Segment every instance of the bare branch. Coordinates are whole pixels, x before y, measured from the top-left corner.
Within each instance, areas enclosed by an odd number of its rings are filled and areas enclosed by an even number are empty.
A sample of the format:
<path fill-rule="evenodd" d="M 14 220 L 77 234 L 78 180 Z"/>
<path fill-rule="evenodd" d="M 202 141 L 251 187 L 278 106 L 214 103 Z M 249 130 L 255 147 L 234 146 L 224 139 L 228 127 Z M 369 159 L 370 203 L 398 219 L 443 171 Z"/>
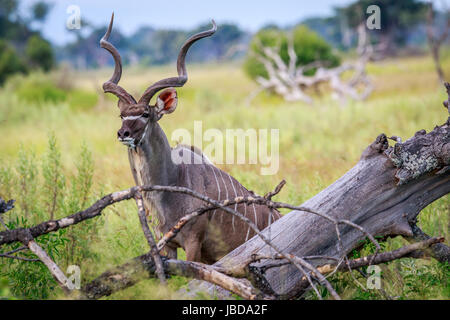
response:
<path fill-rule="evenodd" d="M 114 192 L 105 196 L 86 209 L 58 220 L 51 220 L 43 222 L 35 226 L 28 228 L 17 228 L 12 230 L 8 230 L 0 232 L 0 246 L 6 244 L 17 242 L 21 242 L 21 239 L 28 236 L 28 232 L 31 234 L 32 238 L 36 238 L 42 235 L 57 231 L 57 230 L 68 227 L 72 225 L 77 224 L 85 220 L 93 218 L 101 214 L 103 209 L 104 209 L 111 204 L 133 198 L 139 187 L 134 187 L 123 191 Z"/>
<path fill-rule="evenodd" d="M 39 259 L 34 259 L 17 256 L 13 256 L 12 254 L 13 254 L 20 251 L 26 250 L 29 248 L 25 246 L 22 246 L 15 249 L 5 253 L 0 253 L 0 257 L 2 257 L 20 260 L 32 262 L 41 262 L 41 260 Z"/>
<path fill-rule="evenodd" d="M 408 245 L 392 251 L 380 253 L 376 255 L 372 255 L 356 259 L 349 260 L 349 267 L 352 269 L 360 268 L 366 266 L 379 264 L 388 262 L 402 258 L 406 257 L 410 257 L 413 252 L 417 251 L 422 250 L 429 247 L 434 244 L 441 243 L 444 241 L 444 237 L 435 237 L 423 241 Z M 342 265 L 338 267 L 332 264 L 327 264 L 316 268 L 323 274 L 327 274 L 333 272 L 336 268 L 339 271 L 347 271 L 346 266 Z"/>
<path fill-rule="evenodd" d="M 415 253 L 417 258 L 418 257 L 431 256 L 442 263 L 446 263 L 446 262 L 450 264 L 450 247 L 441 242 L 437 242 L 432 244 L 428 247 L 422 248 L 425 250 L 419 250 Z M 432 238 L 421 230 L 416 224 L 412 228 L 413 233 L 412 237 L 406 237 L 407 240 L 412 243 L 419 242 L 419 243 Z"/>
<path fill-rule="evenodd" d="M 33 239 L 26 244 L 31 251 L 45 264 L 52 275 L 57 282 L 66 294 L 70 294 L 70 289 L 68 285 L 69 281 L 65 275 L 58 266 L 47 254 Z"/>
<path fill-rule="evenodd" d="M 14 259 L 23 261 L 32 262 L 43 262 L 39 259 L 25 258 L 25 257 L 9 255 L 7 254 L 0 254 L 0 257 Z"/>
<path fill-rule="evenodd" d="M 157 250 L 156 244 L 147 222 L 142 196 L 140 193 L 137 193 L 135 197 L 136 203 L 137 203 L 139 219 L 143 230 L 143 232 L 146 238 L 150 248 L 150 252 L 155 262 L 156 269 L 156 273 L 159 279 L 162 284 L 166 284 L 166 280 L 162 263 L 161 258 L 159 254 L 159 250 Z"/>

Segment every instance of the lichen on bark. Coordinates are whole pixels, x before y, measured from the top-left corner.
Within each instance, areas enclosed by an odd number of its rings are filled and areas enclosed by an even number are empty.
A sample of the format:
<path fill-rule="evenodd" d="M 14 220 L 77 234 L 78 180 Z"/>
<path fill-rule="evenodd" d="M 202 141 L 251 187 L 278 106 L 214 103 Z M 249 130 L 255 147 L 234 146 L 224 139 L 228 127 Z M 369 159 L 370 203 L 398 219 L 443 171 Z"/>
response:
<path fill-rule="evenodd" d="M 423 130 L 418 131 L 415 136 L 402 143 L 397 143 L 384 152 L 392 162 L 394 166 L 398 168 L 395 176 L 398 180 L 398 185 L 403 185 L 430 172 L 437 171 L 449 165 L 450 165 L 450 132 L 448 122 L 436 128 L 428 134 Z"/>

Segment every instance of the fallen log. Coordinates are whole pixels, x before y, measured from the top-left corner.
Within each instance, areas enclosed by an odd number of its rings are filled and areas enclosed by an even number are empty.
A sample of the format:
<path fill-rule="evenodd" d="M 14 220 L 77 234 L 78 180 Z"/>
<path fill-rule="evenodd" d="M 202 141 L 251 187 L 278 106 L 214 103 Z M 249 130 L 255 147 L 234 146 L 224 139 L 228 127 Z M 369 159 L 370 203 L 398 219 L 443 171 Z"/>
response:
<path fill-rule="evenodd" d="M 450 117 L 444 124 L 427 133 L 422 129 L 405 142 L 398 140 L 393 146 L 389 146 L 388 137 L 384 134 L 379 135 L 373 143 L 366 148 L 357 164 L 339 179 L 321 192 L 301 205 L 316 212 L 323 213 L 340 220 L 349 220 L 362 227 L 374 236 L 393 236 L 400 235 L 412 239 L 416 233 L 418 214 L 429 204 L 450 192 Z M 273 244 L 285 252 L 299 257 L 316 256 L 340 257 L 339 242 L 336 235 L 335 225 L 319 216 L 303 211 L 294 210 L 285 215 L 264 231 L 264 235 L 271 238 Z M 277 294 L 286 297 L 299 297 L 307 290 L 302 283 L 302 275 L 298 269 L 291 265 L 284 265 L 272 268 L 263 268 L 271 262 L 265 261 L 254 265 L 267 270 L 264 275 L 272 290 Z M 274 252 L 260 237 L 255 236 L 219 260 L 214 266 L 224 268 L 229 268 L 238 264 L 253 255 L 270 256 Z M 366 237 L 363 233 L 347 225 L 340 225 L 341 244 L 345 254 L 357 248 Z M 226 293 L 218 287 L 204 281 L 192 280 L 189 286 L 190 295 L 201 291 L 209 293 Z M 317 260 L 312 265 L 324 265 L 323 261 Z M 450 100 L 446 100 L 443 105 L 448 108 Z M 440 259 L 448 261 L 448 256 Z M 446 84 L 448 94 L 450 85 Z"/>

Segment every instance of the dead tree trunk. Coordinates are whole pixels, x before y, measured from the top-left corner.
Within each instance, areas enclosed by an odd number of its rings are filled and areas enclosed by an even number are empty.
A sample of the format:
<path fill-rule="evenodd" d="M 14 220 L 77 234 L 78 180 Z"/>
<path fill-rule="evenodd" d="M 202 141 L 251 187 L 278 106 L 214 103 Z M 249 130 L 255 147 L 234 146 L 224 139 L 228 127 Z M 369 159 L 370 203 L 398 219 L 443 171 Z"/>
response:
<path fill-rule="evenodd" d="M 358 163 L 337 181 L 302 205 L 316 212 L 325 213 L 337 219 L 347 219 L 361 226 L 373 235 L 388 236 L 402 235 L 409 238 L 414 237 L 418 213 L 430 203 L 450 192 L 450 117 L 447 122 L 428 133 L 423 130 L 419 131 L 411 138 L 403 143 L 399 142 L 390 147 L 386 135 L 382 134 L 364 151 Z M 272 243 L 283 251 L 300 257 L 313 256 L 326 256 L 339 258 L 339 245 L 334 224 L 316 215 L 302 211 L 291 211 L 273 224 L 270 231 L 266 229 L 263 233 L 272 239 Z M 291 264 L 268 269 L 264 275 L 270 286 L 276 293 L 288 297 L 298 296 L 305 292 L 305 287 L 301 272 Z M 273 252 L 259 237 L 255 236 L 217 262 L 215 266 L 224 268 L 236 265 L 253 255 L 271 256 Z M 365 237 L 360 231 L 347 225 L 340 225 L 341 242 L 345 253 L 349 253 L 352 249 L 357 248 Z M 190 293 L 201 291 L 220 293 L 220 288 L 202 281 L 195 280 L 190 283 Z M 271 261 L 255 264 L 260 267 L 267 266 Z M 324 261 L 316 260 L 313 265 L 323 265 Z"/>

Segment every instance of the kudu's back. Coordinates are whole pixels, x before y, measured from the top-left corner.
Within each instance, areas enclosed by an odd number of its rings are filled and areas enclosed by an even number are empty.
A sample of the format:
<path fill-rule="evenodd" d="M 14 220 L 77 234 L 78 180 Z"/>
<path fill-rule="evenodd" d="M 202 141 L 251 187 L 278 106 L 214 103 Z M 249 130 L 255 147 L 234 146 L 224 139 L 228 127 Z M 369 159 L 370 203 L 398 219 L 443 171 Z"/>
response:
<path fill-rule="evenodd" d="M 191 224 L 187 229 L 189 233 L 197 234 L 198 240 L 201 246 L 193 260 L 202 261 L 208 263 L 214 262 L 255 235 L 254 231 L 243 221 L 234 215 L 220 209 L 215 209 L 206 213 Z M 238 197 L 250 196 L 255 194 L 247 189 L 232 176 L 215 166 L 202 155 L 203 164 L 183 163 L 179 165 L 180 174 L 179 185 L 194 190 L 215 200 L 232 200 Z M 261 231 L 282 216 L 279 212 L 262 205 L 241 203 L 229 206 L 252 221 Z M 183 216 L 207 204 L 202 201 L 186 195 L 182 195 L 182 201 L 185 205 L 178 203 L 174 206 L 183 208 Z M 185 146 L 176 148 L 186 151 Z M 166 225 L 164 229 L 168 230 Z"/>

